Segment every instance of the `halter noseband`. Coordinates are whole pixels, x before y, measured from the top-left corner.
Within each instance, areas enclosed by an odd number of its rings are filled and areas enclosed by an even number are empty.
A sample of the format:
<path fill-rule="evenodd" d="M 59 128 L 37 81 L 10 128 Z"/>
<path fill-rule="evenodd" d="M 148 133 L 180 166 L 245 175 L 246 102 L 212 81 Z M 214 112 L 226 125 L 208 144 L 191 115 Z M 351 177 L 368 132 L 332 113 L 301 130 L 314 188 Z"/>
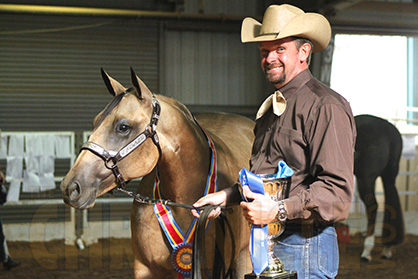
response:
<path fill-rule="evenodd" d="M 156 146 L 158 150 L 159 154 L 159 161 L 161 157 L 161 149 L 158 136 L 156 130 L 161 111 L 161 107 L 158 100 L 153 96 L 152 104 L 153 106 L 153 110 L 150 122 L 146 127 L 144 131 L 137 136 L 130 142 L 118 151 L 108 150 L 93 142 L 88 141 L 84 143 L 80 149 L 80 151 L 87 150 L 93 153 L 99 157 L 104 161 L 106 168 L 112 171 L 115 177 L 115 181 L 118 187 L 124 188 L 127 183 L 119 170 L 117 163 L 127 156 L 133 151 L 145 142 L 146 139 L 151 138 L 153 142 Z M 126 94 L 129 92 L 126 91 L 120 94 Z M 114 165 L 108 165 L 111 161 Z"/>

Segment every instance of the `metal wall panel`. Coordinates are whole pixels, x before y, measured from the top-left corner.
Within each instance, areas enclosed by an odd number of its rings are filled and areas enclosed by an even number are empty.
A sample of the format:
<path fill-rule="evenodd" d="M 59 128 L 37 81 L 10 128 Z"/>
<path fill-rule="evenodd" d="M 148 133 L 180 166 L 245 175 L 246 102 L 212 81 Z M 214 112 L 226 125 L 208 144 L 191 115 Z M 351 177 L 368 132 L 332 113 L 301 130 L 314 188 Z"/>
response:
<path fill-rule="evenodd" d="M 122 82 L 126 87 L 130 87 L 130 74 L 129 69 L 130 65 L 152 90 L 158 91 L 159 26 L 157 21 L 138 19 L 119 19 L 41 15 L 2 14 L 0 18 L 0 86 L 0 128 L 4 131 L 12 131 L 89 130 L 94 117 L 110 99 L 100 75 L 100 68 L 104 67 L 112 77 Z"/>
<path fill-rule="evenodd" d="M 219 33 L 200 31 L 176 30 L 164 30 L 166 47 L 163 51 L 162 74 L 161 74 L 163 94 L 179 100 L 187 105 L 227 106 L 257 106 L 264 100 L 270 89 L 260 68 L 259 55 L 257 44 L 241 44 L 239 32 L 223 32 Z"/>
<path fill-rule="evenodd" d="M 161 59 L 161 92 L 186 104 L 193 113 L 201 112 L 220 111 L 238 113 L 253 118 L 256 110 L 269 92 L 273 90 L 266 81 L 260 68 L 259 55 L 257 44 L 242 44 L 240 37 L 241 20 L 231 22 L 195 22 L 185 25 L 165 23 L 162 34 L 163 45 Z M 215 14 L 222 14 L 236 16 L 256 16 L 263 4 L 256 0 L 242 1 L 203 0 L 201 1 L 185 1 L 184 11 L 190 13 L 201 13 L 206 15 Z"/>

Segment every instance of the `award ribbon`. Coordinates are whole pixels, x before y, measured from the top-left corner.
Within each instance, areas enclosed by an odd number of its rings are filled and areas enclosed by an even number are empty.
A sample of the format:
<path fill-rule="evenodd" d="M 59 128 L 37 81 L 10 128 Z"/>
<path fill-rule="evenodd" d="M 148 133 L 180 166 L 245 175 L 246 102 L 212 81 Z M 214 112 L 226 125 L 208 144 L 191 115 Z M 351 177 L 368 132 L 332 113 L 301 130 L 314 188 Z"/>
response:
<path fill-rule="evenodd" d="M 268 246 L 267 242 L 268 232 L 268 225 L 251 225 L 251 230 L 249 248 L 252 263 L 253 267 L 253 272 L 258 276 L 267 268 L 268 264 Z M 262 179 L 256 175 L 244 168 L 239 172 L 239 176 L 240 182 L 243 187 L 248 186 L 252 192 L 264 194 L 264 187 Z M 243 199 L 246 200 L 246 199 L 243 195 Z"/>
<path fill-rule="evenodd" d="M 154 212 L 160 224 L 160 225 L 173 249 L 171 257 L 173 266 L 178 273 L 178 278 L 183 279 L 190 278 L 191 273 L 192 253 L 193 245 L 192 245 L 197 218 L 194 219 L 186 235 L 185 236 L 176 222 L 170 209 L 166 205 L 158 204 L 153 204 Z M 217 168 L 217 157 L 215 145 L 204 129 L 199 126 L 207 139 L 211 152 L 211 162 L 210 169 L 207 180 L 204 195 L 216 192 L 218 187 Z M 161 199 L 160 184 L 158 169 L 154 184 L 153 198 L 157 199 Z"/>
<path fill-rule="evenodd" d="M 252 263 L 253 267 L 253 272 L 258 276 L 267 268 L 268 264 L 268 225 L 252 225 L 251 230 L 249 248 Z M 265 194 L 263 181 L 260 177 L 244 168 L 239 172 L 240 183 L 243 187 L 248 186 L 252 192 L 261 194 Z M 292 176 L 294 172 L 284 161 L 278 161 L 278 169 L 277 173 L 272 175 L 272 177 L 279 178 L 283 178 Z M 248 200 L 242 194 L 242 199 L 248 202 Z"/>

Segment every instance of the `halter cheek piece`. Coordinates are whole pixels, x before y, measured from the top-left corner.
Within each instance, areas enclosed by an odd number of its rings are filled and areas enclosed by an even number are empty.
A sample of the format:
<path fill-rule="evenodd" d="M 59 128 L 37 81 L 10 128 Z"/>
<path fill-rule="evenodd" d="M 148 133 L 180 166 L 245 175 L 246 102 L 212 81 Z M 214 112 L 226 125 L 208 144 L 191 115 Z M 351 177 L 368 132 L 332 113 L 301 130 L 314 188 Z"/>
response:
<path fill-rule="evenodd" d="M 161 157 L 161 149 L 158 136 L 156 130 L 161 111 L 161 107 L 158 100 L 153 96 L 152 104 L 153 106 L 153 110 L 150 122 L 142 133 L 141 133 L 130 142 L 118 151 L 108 150 L 93 142 L 88 141 L 81 146 L 80 151 L 87 150 L 93 153 L 98 156 L 103 160 L 106 167 L 107 168 L 112 171 L 112 172 L 115 177 L 115 181 L 118 187 L 123 188 L 126 186 L 126 182 L 122 174 L 119 170 L 117 163 L 127 156 L 145 142 L 146 139 L 151 138 L 153 142 L 156 146 L 158 150 L 159 154 L 158 162 Z M 127 94 L 127 91 L 120 94 Z"/>

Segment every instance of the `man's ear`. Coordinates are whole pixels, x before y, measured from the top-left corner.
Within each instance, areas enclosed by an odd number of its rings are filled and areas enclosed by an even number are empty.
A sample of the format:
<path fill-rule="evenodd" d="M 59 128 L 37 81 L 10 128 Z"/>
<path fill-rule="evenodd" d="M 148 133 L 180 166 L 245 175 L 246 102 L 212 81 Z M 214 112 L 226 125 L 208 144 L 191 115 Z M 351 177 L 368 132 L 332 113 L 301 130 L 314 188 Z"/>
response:
<path fill-rule="evenodd" d="M 309 56 L 311 55 L 312 47 L 309 43 L 304 43 L 299 49 L 300 61 L 302 62 L 306 61 L 308 64 Z"/>

